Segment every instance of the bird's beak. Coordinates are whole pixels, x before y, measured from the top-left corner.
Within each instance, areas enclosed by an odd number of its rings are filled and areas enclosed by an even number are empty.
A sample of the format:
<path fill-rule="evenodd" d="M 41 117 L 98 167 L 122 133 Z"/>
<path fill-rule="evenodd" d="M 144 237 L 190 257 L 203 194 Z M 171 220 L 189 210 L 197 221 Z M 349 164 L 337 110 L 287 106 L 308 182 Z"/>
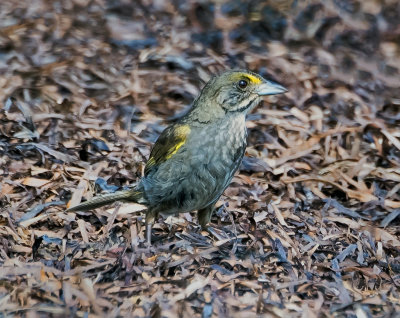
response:
<path fill-rule="evenodd" d="M 280 94 L 284 93 L 288 91 L 286 88 L 279 84 L 271 81 L 266 81 L 261 84 L 260 84 L 256 90 L 256 93 L 260 96 L 273 95 Z"/>

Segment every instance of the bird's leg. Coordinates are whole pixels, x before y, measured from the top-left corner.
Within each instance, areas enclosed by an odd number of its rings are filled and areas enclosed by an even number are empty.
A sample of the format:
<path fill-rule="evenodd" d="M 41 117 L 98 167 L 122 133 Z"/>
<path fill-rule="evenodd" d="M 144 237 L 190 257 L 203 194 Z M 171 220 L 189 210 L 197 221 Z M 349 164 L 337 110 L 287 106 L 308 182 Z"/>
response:
<path fill-rule="evenodd" d="M 204 229 L 206 229 L 207 224 L 210 222 L 212 214 L 214 210 L 214 203 L 212 203 L 212 204 L 198 211 L 198 217 L 199 225 Z"/>
<path fill-rule="evenodd" d="M 146 226 L 146 241 L 148 246 L 151 246 L 151 241 L 152 227 L 153 223 L 147 223 Z"/>
<path fill-rule="evenodd" d="M 152 226 L 154 223 L 156 215 L 153 211 L 149 210 L 148 210 L 146 214 L 145 222 L 146 230 L 146 238 L 147 244 L 150 248 L 151 244 Z"/>

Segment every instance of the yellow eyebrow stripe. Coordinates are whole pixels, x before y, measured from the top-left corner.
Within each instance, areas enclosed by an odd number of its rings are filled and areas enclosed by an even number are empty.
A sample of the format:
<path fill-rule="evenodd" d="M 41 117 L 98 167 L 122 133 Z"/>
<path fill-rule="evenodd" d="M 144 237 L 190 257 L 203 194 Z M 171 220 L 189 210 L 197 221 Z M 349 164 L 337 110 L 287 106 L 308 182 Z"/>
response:
<path fill-rule="evenodd" d="M 246 77 L 250 79 L 250 81 L 254 84 L 260 84 L 262 82 L 259 78 L 255 76 L 250 74 L 246 74 Z"/>

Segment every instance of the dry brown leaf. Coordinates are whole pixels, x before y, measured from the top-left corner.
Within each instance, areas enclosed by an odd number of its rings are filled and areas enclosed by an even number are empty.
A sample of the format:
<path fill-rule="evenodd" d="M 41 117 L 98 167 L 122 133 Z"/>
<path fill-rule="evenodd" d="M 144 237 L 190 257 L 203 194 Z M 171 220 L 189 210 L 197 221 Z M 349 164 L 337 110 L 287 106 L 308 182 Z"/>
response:
<path fill-rule="evenodd" d="M 21 181 L 22 184 L 33 187 L 39 187 L 37 188 L 44 186 L 42 185 L 48 184 L 51 180 L 35 178 L 31 177 L 27 177 Z"/>

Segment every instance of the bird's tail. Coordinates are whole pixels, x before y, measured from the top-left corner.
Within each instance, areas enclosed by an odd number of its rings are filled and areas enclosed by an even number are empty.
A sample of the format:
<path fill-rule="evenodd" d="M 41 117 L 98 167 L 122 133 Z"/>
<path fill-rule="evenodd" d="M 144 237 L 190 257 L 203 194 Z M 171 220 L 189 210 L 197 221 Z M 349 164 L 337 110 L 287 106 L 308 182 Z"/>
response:
<path fill-rule="evenodd" d="M 117 201 L 127 201 L 138 202 L 142 197 L 142 193 L 134 188 L 130 189 L 122 190 L 116 192 L 97 196 L 91 200 L 89 200 L 73 207 L 68 208 L 67 211 L 85 211 L 97 208 Z"/>

